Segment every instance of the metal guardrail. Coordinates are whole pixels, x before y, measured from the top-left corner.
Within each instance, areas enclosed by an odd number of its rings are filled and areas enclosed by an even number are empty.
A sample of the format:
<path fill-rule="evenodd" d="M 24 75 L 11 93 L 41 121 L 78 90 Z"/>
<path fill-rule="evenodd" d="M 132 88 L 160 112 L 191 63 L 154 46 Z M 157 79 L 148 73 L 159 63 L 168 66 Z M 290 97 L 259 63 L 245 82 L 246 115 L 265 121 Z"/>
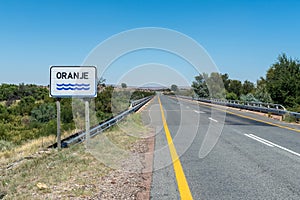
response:
<path fill-rule="evenodd" d="M 153 96 L 148 96 L 150 97 L 145 97 L 145 98 L 134 101 L 133 100 L 134 104 L 131 103 L 132 106 L 127 110 L 124 111 L 118 115 L 90 129 L 90 137 L 93 137 L 107 129 L 114 125 L 123 119 L 128 115 L 139 110 L 140 108 L 153 98 Z M 74 134 L 66 138 L 61 141 L 62 148 L 66 148 L 70 146 L 72 144 L 84 142 L 86 133 L 85 131 L 81 131 L 79 132 Z M 47 148 L 53 148 L 58 147 L 56 143 L 52 145 Z"/>
<path fill-rule="evenodd" d="M 237 108 L 260 112 L 267 113 L 284 116 L 285 115 L 289 115 L 296 118 L 298 121 L 300 118 L 300 113 L 288 111 L 285 108 L 285 107 L 279 104 L 266 103 L 258 102 L 252 102 L 233 100 L 227 100 L 213 99 L 199 98 L 195 98 L 184 96 L 178 96 L 178 97 L 187 99 L 191 99 L 203 102 L 220 105 Z"/>
<path fill-rule="evenodd" d="M 150 97 L 146 97 L 144 98 L 132 101 L 130 101 L 130 108 L 135 106 L 149 98 Z"/>
<path fill-rule="evenodd" d="M 290 116 L 295 117 L 299 122 L 300 118 L 300 113 L 294 112 L 288 111 L 290 112 L 288 112 Z"/>

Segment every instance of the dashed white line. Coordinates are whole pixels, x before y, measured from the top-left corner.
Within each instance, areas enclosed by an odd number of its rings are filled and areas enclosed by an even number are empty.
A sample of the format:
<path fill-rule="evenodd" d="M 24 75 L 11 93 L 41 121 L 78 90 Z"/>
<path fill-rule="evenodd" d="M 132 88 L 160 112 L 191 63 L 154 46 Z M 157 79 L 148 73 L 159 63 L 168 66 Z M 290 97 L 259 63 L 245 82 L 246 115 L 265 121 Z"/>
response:
<path fill-rule="evenodd" d="M 291 150 L 286 148 L 274 143 L 267 140 L 259 137 L 255 135 L 251 134 L 243 134 L 246 136 L 258 141 L 260 141 L 260 142 L 272 147 L 276 147 L 280 149 L 288 152 L 299 157 L 300 157 L 300 154 Z"/>
<path fill-rule="evenodd" d="M 209 120 L 216 122 L 217 124 L 218 121 L 210 117 L 207 119 L 211 119 Z"/>
<path fill-rule="evenodd" d="M 195 112 L 199 114 L 204 114 L 206 112 L 196 110 L 192 110 Z"/>

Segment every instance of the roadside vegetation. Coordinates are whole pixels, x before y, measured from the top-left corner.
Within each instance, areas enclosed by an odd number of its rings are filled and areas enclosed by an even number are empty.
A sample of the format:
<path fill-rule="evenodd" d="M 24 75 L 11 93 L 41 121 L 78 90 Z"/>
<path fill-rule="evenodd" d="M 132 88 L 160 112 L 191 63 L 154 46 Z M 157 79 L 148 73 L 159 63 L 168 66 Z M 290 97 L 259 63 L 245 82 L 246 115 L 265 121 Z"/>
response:
<path fill-rule="evenodd" d="M 254 83 L 248 80 L 242 81 L 228 78 L 230 77 L 226 72 L 225 74 L 214 72 L 210 74 L 204 73 L 195 76 L 195 80 L 192 82 L 191 89 L 183 89 L 174 84 L 170 88 L 165 94 L 172 95 L 180 95 L 205 98 L 209 98 L 233 100 L 268 103 L 281 104 L 289 111 L 300 112 L 300 62 L 298 59 L 288 58 L 286 54 L 280 54 L 278 57 L 276 62 L 271 65 L 267 71 L 265 76 L 261 77 Z M 284 120 L 288 122 L 294 122 L 298 120 L 295 117 L 287 115 L 289 116 L 284 116 Z"/>
<path fill-rule="evenodd" d="M 256 83 L 246 80 L 243 83 L 239 80 L 230 79 L 228 74 L 223 74 L 215 73 L 207 74 L 205 73 L 197 75 L 191 86 L 197 97 L 226 99 L 232 100 L 251 101 L 281 104 L 291 111 L 300 112 L 300 62 L 296 59 L 289 58 L 284 54 L 278 56 L 277 62 L 273 63 L 267 71 L 265 76 L 258 79 Z"/>
<path fill-rule="evenodd" d="M 17 85 L 9 84 L 0 84 L 0 156 L 10 156 L 6 152 L 13 149 L 17 149 L 21 146 L 28 143 L 39 143 L 39 147 L 46 147 L 55 141 L 56 129 L 56 99 L 49 97 L 49 91 L 48 87 L 34 85 L 32 84 L 28 85 L 22 84 Z M 113 116 L 116 112 L 120 112 L 128 108 L 130 104 L 130 100 L 134 100 L 155 94 L 153 92 L 145 91 L 116 90 L 113 86 L 106 86 L 102 83 L 100 84 L 97 98 L 95 98 L 95 103 L 91 105 L 94 111 L 96 118 L 91 119 L 91 126 L 95 125 Z M 61 105 L 61 113 L 62 131 L 65 136 L 70 134 L 84 127 L 78 126 L 84 117 L 83 102 L 79 100 L 71 101 L 73 100 L 69 98 L 60 99 Z M 78 112 L 73 114 L 72 106 Z"/>

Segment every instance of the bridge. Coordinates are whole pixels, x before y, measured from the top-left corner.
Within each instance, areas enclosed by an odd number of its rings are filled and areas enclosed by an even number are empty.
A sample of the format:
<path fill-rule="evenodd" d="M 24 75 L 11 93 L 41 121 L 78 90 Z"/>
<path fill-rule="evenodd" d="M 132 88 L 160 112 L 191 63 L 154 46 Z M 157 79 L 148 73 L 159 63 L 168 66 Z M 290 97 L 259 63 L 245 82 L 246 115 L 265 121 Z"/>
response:
<path fill-rule="evenodd" d="M 238 199 L 242 197 L 242 199 L 300 199 L 300 176 L 298 172 L 300 168 L 300 127 L 271 119 L 251 113 L 241 111 L 234 109 L 227 109 L 201 103 L 201 102 L 159 95 L 147 107 L 143 112 L 146 121 L 156 127 L 154 162 L 151 192 L 151 199 Z M 226 115 L 220 136 L 213 149 L 203 158 L 198 154 L 207 133 L 211 134 L 210 128 L 222 126 L 224 113 Z M 179 162 L 181 167 L 177 166 Z"/>

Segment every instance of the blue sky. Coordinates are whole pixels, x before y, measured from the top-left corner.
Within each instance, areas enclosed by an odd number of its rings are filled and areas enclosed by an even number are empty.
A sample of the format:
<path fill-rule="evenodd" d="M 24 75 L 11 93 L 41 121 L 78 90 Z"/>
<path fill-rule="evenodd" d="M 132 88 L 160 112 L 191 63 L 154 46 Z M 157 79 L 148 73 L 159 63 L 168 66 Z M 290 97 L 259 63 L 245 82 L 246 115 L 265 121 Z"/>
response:
<path fill-rule="evenodd" d="M 233 79 L 256 81 L 260 76 L 264 76 L 270 65 L 275 62 L 278 55 L 282 52 L 294 58 L 300 58 L 300 42 L 299 38 L 300 32 L 300 2 L 295 0 L 277 1 L 261 1 L 255 0 L 249 1 L 193 0 L 182 1 L 174 0 L 157 0 L 141 1 L 129 0 L 117 1 L 113 0 L 101 1 L 84 1 L 34 0 L 18 1 L 13 0 L 9 1 L 0 1 L 0 51 L 1 55 L 0 64 L 1 68 L 0 83 L 31 83 L 49 85 L 49 65 L 81 65 L 91 50 L 110 36 L 131 29 L 145 27 L 161 27 L 175 30 L 187 35 L 194 39 L 205 48 L 218 67 L 221 73 L 227 73 Z M 111 83 L 117 81 L 114 73 L 121 70 L 115 69 L 107 72 L 104 77 Z M 196 71 L 188 70 L 189 72 L 184 75 L 187 80 L 192 81 Z M 152 62 L 161 61 L 157 52 L 152 53 L 152 60 L 146 60 Z M 180 71 L 180 65 L 175 69 L 184 74 L 186 70 Z M 168 59 L 170 55 L 165 55 L 164 61 Z M 130 60 L 124 66 L 130 67 Z M 170 61 L 170 65 L 175 63 Z"/>

